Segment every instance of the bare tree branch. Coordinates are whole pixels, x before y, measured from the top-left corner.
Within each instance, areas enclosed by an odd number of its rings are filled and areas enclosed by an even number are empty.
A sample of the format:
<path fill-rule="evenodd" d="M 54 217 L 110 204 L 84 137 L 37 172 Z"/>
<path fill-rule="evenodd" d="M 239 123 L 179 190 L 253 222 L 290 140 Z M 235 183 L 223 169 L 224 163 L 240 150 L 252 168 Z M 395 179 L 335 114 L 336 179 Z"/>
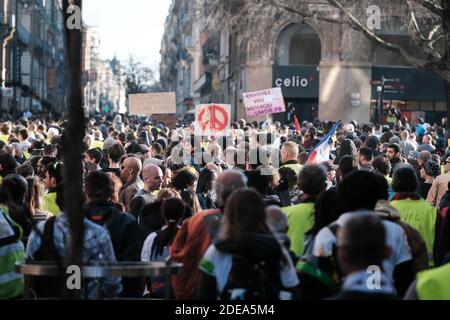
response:
<path fill-rule="evenodd" d="M 402 47 L 394 43 L 386 41 L 379 37 L 374 32 L 370 30 L 356 19 L 346 8 L 344 8 L 340 2 L 336 0 L 326 0 L 331 4 L 338 8 L 344 16 L 344 18 L 348 18 L 348 25 L 354 29 L 361 32 L 370 40 L 382 47 L 392 51 L 397 52 L 403 56 L 408 62 L 417 67 L 422 68 L 426 65 L 428 61 L 424 59 L 418 58 L 410 54 Z"/>
<path fill-rule="evenodd" d="M 427 9 L 431 12 L 439 16 L 441 16 L 444 14 L 444 10 L 443 7 L 432 1 L 428 0 L 415 0 L 415 2 L 416 2 L 422 6 Z"/>
<path fill-rule="evenodd" d="M 337 24 L 344 24 L 361 33 L 372 42 L 381 47 L 399 54 L 412 65 L 419 68 L 429 68 L 450 81 L 450 67 L 448 59 L 450 50 L 448 46 L 449 40 L 449 31 L 444 27 L 450 24 L 445 13 L 448 9 L 445 2 L 440 3 L 436 0 L 408 0 L 409 23 L 408 34 L 412 43 L 416 44 L 418 50 L 413 50 L 383 38 L 360 22 L 357 17 L 348 8 L 343 5 L 341 0 L 305 1 L 277 0 L 208 0 L 206 6 L 208 10 L 202 10 L 209 22 L 214 22 L 215 26 L 214 30 L 219 31 L 223 29 L 226 24 L 236 37 L 237 44 L 248 42 L 251 38 L 261 40 L 267 39 L 267 35 L 274 32 L 274 24 L 287 19 L 281 19 L 283 13 L 301 18 Z"/>
<path fill-rule="evenodd" d="M 430 41 L 432 40 L 434 36 L 442 27 L 441 25 L 436 25 L 430 32 L 427 39 Z M 443 35 L 442 35 L 441 35 L 436 38 L 438 39 L 443 37 Z M 436 41 L 436 40 L 437 39 L 433 40 Z"/>
<path fill-rule="evenodd" d="M 323 17 L 323 13 L 315 11 L 315 10 L 302 11 L 291 7 L 291 6 L 284 4 L 280 4 L 275 1 L 271 1 L 272 5 L 276 7 L 277 6 L 286 11 L 306 18 L 313 18 L 317 20 L 328 22 L 330 23 L 341 24 L 343 23 L 341 19 L 324 16 Z"/>

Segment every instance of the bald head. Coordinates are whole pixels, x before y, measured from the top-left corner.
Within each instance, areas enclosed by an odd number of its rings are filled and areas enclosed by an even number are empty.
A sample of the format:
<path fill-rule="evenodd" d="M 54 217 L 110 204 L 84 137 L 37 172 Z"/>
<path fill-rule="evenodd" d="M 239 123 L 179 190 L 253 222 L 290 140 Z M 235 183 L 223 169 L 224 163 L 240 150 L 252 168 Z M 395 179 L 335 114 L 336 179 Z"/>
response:
<path fill-rule="evenodd" d="M 237 189 L 242 188 L 247 188 L 247 179 L 243 172 L 235 170 L 228 170 L 220 173 L 215 181 L 215 187 L 217 199 L 218 204 L 220 208 L 224 208 L 226 201 L 231 194 L 233 192 Z"/>
<path fill-rule="evenodd" d="M 425 151 L 421 151 L 419 154 L 417 161 L 419 165 L 420 166 L 424 165 L 431 157 L 431 153 L 429 151 L 423 150 Z"/>
<path fill-rule="evenodd" d="M 160 189 L 162 184 L 163 177 L 163 173 L 160 167 L 157 166 L 152 164 L 150 164 L 144 167 L 143 171 L 144 189 L 148 192 L 152 192 Z"/>
<path fill-rule="evenodd" d="M 270 206 L 266 208 L 266 220 L 268 225 L 273 229 L 275 233 L 286 233 L 288 228 L 288 222 L 286 214 L 284 213 L 280 207 L 276 206 Z"/>
<path fill-rule="evenodd" d="M 292 160 L 297 160 L 297 159 L 299 152 L 299 145 L 294 142 L 291 141 L 284 143 L 281 149 L 281 152 L 282 162 L 285 163 Z"/>
<path fill-rule="evenodd" d="M 130 157 L 130 158 L 125 159 L 122 165 L 121 170 L 121 178 L 123 183 L 128 183 L 136 179 L 140 174 L 142 170 L 142 164 L 140 160 L 134 157 Z"/>
<path fill-rule="evenodd" d="M 423 143 L 426 144 L 430 144 L 432 142 L 432 138 L 431 135 L 425 135 L 423 138 Z"/>

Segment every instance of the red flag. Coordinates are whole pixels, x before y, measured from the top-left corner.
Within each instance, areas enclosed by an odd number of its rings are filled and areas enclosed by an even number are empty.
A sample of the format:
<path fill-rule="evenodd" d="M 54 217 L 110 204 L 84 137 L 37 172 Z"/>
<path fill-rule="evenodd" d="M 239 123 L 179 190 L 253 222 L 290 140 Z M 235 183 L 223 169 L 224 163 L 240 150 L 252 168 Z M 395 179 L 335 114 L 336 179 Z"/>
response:
<path fill-rule="evenodd" d="M 294 115 L 295 129 L 296 127 L 297 132 L 299 132 L 300 134 L 301 130 L 301 126 L 297 117 L 297 116 Z"/>

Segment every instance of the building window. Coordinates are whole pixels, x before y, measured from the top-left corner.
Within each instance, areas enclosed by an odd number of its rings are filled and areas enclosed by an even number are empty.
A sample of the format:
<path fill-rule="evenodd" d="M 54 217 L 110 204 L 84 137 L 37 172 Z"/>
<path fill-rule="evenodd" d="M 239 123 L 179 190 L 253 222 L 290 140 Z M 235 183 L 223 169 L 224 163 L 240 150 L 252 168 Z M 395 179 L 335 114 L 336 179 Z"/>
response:
<path fill-rule="evenodd" d="M 292 24 L 284 29 L 280 34 L 277 45 L 277 61 L 279 65 L 319 65 L 321 58 L 321 42 L 318 34 L 309 24 L 304 23 L 300 24 Z"/>

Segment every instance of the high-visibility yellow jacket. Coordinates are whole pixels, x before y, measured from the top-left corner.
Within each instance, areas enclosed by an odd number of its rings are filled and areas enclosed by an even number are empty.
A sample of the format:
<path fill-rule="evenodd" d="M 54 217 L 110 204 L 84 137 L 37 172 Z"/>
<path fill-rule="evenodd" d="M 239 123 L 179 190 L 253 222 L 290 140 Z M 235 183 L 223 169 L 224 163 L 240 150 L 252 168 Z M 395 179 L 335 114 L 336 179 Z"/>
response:
<path fill-rule="evenodd" d="M 304 250 L 304 241 L 305 233 L 311 230 L 314 224 L 314 219 L 313 215 L 314 209 L 314 203 L 304 203 L 293 206 L 282 208 L 287 215 L 289 228 L 287 234 L 290 239 L 291 243 L 290 249 L 297 255 L 301 255 Z"/>
<path fill-rule="evenodd" d="M 61 211 L 59 207 L 56 203 L 56 193 L 47 193 L 43 198 L 43 211 L 46 211 L 51 213 L 55 216 L 59 216 Z"/>
<path fill-rule="evenodd" d="M 400 213 L 401 220 L 416 228 L 426 243 L 428 255 L 432 257 L 435 235 L 435 229 L 437 212 L 436 208 L 430 205 L 429 203 L 422 199 L 419 200 L 406 199 L 402 200 L 396 200 L 391 202 L 392 206 Z"/>
<path fill-rule="evenodd" d="M 14 267 L 16 263 L 24 262 L 25 250 L 24 245 L 20 239 L 21 237 L 21 228 L 0 208 L 0 300 L 10 299 L 19 297 L 23 294 L 24 282 L 22 275 L 15 273 Z"/>
<path fill-rule="evenodd" d="M 420 300 L 450 300 L 450 263 L 438 268 L 425 271 L 418 273 L 417 278 L 416 291 Z"/>

